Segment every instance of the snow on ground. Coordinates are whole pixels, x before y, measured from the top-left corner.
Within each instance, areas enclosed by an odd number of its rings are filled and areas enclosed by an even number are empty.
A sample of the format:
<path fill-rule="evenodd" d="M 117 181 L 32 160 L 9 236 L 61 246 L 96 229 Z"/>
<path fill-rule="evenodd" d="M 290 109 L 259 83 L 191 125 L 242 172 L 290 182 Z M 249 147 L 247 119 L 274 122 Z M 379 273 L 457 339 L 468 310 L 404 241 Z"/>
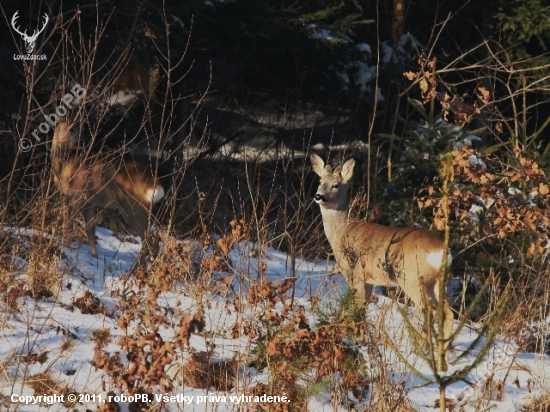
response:
<path fill-rule="evenodd" d="M 28 384 L 28 377 L 47 371 L 56 381 L 67 385 L 79 394 L 101 395 L 103 400 L 107 394 L 102 388 L 103 371 L 92 366 L 94 351 L 93 331 L 108 327 L 115 338 L 104 350 L 113 353 L 121 350 L 116 338 L 125 336 L 114 318 L 101 314 L 84 314 L 74 305 L 76 299 L 88 290 L 105 305 L 107 314 L 114 310 L 117 300 L 112 293 L 123 286 L 122 276 L 132 265 L 141 247 L 138 243 L 121 241 L 106 229 L 97 228 L 99 259 L 92 258 L 89 245 L 74 244 L 62 246 L 62 255 L 55 262 L 62 277 L 60 291 L 54 296 L 35 300 L 30 297 L 19 297 L 17 311 L 10 310 L 4 305 L 0 312 L 1 337 L 0 342 L 0 409 L 12 411 L 63 411 L 68 410 L 60 403 L 34 405 L 10 401 L 24 396 L 39 396 Z M 526 402 L 528 398 L 549 389 L 550 362 L 547 356 L 516 352 L 513 343 L 497 340 L 485 360 L 467 379 L 481 389 L 490 378 L 495 383 L 507 376 L 501 401 L 477 404 L 478 392 L 465 382 L 450 385 L 447 395 L 464 403 L 465 410 L 491 407 L 493 411 L 509 411 Z M 340 275 L 331 275 L 333 262 L 297 260 L 295 271 L 297 276 L 296 301 L 307 309 L 311 308 L 310 298 L 314 295 L 320 296 L 325 306 L 334 301 L 345 289 L 345 282 Z M 235 288 L 239 285 L 239 276 L 255 279 L 259 268 L 257 257 L 260 252 L 268 265 L 264 274 L 271 282 L 291 276 L 290 258 L 287 254 L 268 248 L 258 251 L 256 245 L 240 243 L 239 248 L 230 252 Z M 250 350 L 247 338 L 232 339 L 222 332 L 235 322 L 234 314 L 226 313 L 220 296 L 207 297 L 211 304 L 205 314 L 206 329 L 215 335 L 215 355 L 221 358 L 230 358 Z M 389 298 L 379 296 L 377 302 L 370 305 L 369 316 L 372 325 L 377 325 L 382 314 L 384 327 L 412 365 L 426 376 L 433 376 L 429 367 L 414 354 L 408 342 L 400 312 Z M 405 382 L 413 408 L 431 412 L 439 395 L 436 385 L 426 385 L 422 379 L 413 375 L 388 347 L 380 347 L 397 382 Z M 235 389 L 230 392 L 210 392 L 216 396 L 226 396 L 226 403 L 213 398 L 206 402 L 208 394 L 205 390 L 177 387 L 174 394 L 181 397 L 167 403 L 168 410 L 237 410 L 237 406 L 228 399 L 242 393 Z M 162 292 L 158 300 L 164 306 L 193 314 L 198 304 L 188 291 L 183 288 L 174 292 Z M 468 326 L 460 333 L 451 359 L 455 357 L 478 336 L 473 328 Z M 310 411 L 333 411 L 327 392 L 310 397 L 309 406 Z M 256 371 L 251 368 L 240 377 L 249 384 L 267 380 L 267 371 Z M 194 334 L 190 342 L 195 350 L 206 350 L 205 338 Z M 75 408 L 80 411 L 97 409 L 97 403 L 90 399 Z M 18 260 L 16 278 L 26 277 L 28 268 Z M 471 362 L 473 354 L 453 365 L 449 373 Z M 172 331 L 167 329 L 162 332 L 164 339 L 170 339 Z M 25 231 L 11 232 L 14 237 L 25 236 Z M 128 403 L 121 403 L 122 411 L 128 411 Z M 205 402 L 196 403 L 203 396 Z M 414 317 L 414 310 L 409 309 L 409 313 Z M 66 344 L 71 336 L 71 344 Z"/>

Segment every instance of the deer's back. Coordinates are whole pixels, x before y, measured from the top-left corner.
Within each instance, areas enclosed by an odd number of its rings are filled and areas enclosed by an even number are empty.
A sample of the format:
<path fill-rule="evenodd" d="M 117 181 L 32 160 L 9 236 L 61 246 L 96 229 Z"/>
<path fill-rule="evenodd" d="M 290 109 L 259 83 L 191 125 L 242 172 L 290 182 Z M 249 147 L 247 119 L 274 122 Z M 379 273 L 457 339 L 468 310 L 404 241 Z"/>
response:
<path fill-rule="evenodd" d="M 129 168 L 135 171 L 135 167 L 131 165 L 120 164 L 115 166 L 112 162 L 105 159 L 93 158 L 86 158 L 82 155 L 75 153 L 62 159 L 53 165 L 54 180 L 61 192 L 75 201 L 82 202 L 88 202 L 100 207 L 114 207 L 130 193 L 140 187 L 140 179 L 131 178 L 128 172 Z M 143 166 L 143 175 L 148 176 L 145 172 Z"/>
<path fill-rule="evenodd" d="M 365 275 L 376 284 L 397 284 L 399 279 L 408 276 L 423 276 L 426 282 L 434 282 L 438 272 L 437 263 L 438 256 L 443 256 L 443 242 L 439 234 L 430 230 L 414 228 L 398 228 L 357 221 L 350 224 L 342 240 L 342 248 L 346 256 L 340 256 L 345 263 L 338 262 L 339 266 L 346 268 L 348 272 L 347 275 Z M 345 264 L 351 260 L 350 264 Z"/>
<path fill-rule="evenodd" d="M 148 166 L 136 161 L 129 157 L 125 157 L 122 162 L 115 175 L 115 182 L 118 190 L 117 194 L 119 198 L 126 197 L 128 193 L 140 198 L 140 202 L 146 204 L 151 204 L 151 197 L 147 195 L 147 192 L 159 185 L 152 169 Z"/>

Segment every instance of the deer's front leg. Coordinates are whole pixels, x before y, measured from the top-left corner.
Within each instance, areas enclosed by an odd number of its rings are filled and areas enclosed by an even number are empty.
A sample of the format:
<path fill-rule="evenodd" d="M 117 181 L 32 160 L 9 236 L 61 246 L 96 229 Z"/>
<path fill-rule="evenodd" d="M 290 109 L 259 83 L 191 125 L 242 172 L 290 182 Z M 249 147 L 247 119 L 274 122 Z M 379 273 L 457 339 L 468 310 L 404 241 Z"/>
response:
<path fill-rule="evenodd" d="M 371 298 L 374 286 L 374 285 L 366 283 L 364 284 L 365 296 L 365 305 L 367 306 L 370 301 L 370 296 Z"/>
<path fill-rule="evenodd" d="M 358 328 L 359 339 L 362 343 L 365 340 L 366 324 L 367 306 L 374 287 L 370 284 L 366 284 L 364 276 L 361 274 L 355 276 L 348 280 L 348 284 L 355 290 L 355 309 L 353 312 L 354 321 Z"/>
<path fill-rule="evenodd" d="M 349 281 L 348 279 L 350 285 L 355 289 L 355 300 L 357 305 L 367 306 L 371 295 L 372 295 L 373 285 L 365 283 L 365 276 L 361 273 L 354 273 Z"/>

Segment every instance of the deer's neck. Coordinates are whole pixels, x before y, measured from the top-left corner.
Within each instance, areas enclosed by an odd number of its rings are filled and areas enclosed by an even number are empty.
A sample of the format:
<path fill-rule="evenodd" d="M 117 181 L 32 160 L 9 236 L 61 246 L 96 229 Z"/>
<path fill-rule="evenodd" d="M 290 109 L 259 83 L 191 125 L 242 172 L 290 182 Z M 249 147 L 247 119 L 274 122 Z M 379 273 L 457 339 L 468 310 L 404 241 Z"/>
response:
<path fill-rule="evenodd" d="M 321 208 L 321 211 L 325 233 L 335 255 L 341 250 L 340 244 L 342 237 L 346 230 L 349 223 L 348 210 L 347 206 L 342 208 L 328 209 Z"/>

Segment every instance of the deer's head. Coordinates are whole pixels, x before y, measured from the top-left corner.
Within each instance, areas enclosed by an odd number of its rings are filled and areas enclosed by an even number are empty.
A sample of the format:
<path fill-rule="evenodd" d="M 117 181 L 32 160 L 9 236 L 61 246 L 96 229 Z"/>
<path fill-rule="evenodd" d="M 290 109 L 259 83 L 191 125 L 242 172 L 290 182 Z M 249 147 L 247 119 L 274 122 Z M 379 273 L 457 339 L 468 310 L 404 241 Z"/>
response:
<path fill-rule="evenodd" d="M 349 183 L 353 174 L 355 160 L 351 159 L 346 162 L 341 166 L 338 166 L 333 170 L 330 165 L 326 165 L 320 156 L 312 154 L 310 158 L 312 163 L 313 169 L 317 175 L 321 178 L 317 191 L 314 197 L 315 202 L 325 209 L 347 209 L 347 195 L 349 187 Z"/>

